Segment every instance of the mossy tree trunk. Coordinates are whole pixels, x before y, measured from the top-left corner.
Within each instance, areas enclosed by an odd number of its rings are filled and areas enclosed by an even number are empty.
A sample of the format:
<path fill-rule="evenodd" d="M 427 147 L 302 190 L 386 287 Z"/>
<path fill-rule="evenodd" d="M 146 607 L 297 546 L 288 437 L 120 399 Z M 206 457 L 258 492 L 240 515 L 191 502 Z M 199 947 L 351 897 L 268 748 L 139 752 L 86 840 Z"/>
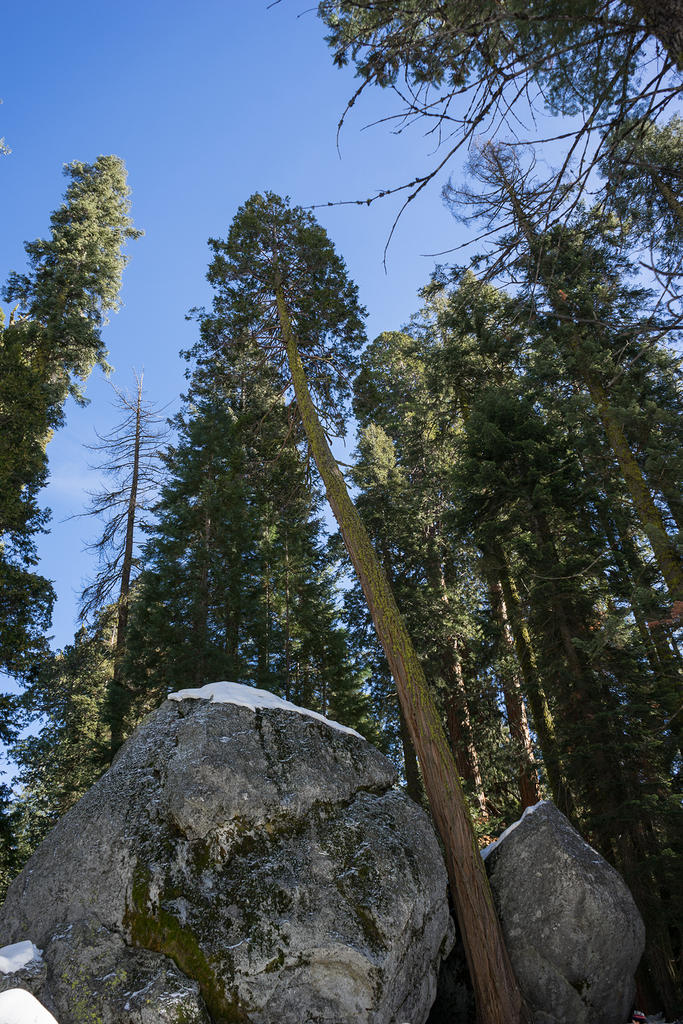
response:
<path fill-rule="evenodd" d="M 683 596 L 683 566 L 665 526 L 662 513 L 655 503 L 642 470 L 633 453 L 618 415 L 612 407 L 604 387 L 590 368 L 588 357 L 582 354 L 580 337 L 576 335 L 571 341 L 571 346 L 588 392 L 593 402 L 633 503 L 634 508 L 646 534 L 672 600 L 681 600 Z"/>
<path fill-rule="evenodd" d="M 276 281 L 275 290 L 280 328 L 299 410 L 311 452 L 324 483 L 328 499 L 365 596 L 378 635 L 394 678 L 405 720 L 419 759 L 432 813 L 445 847 L 447 868 L 474 989 L 480 1024 L 516 1024 L 529 1018 L 508 957 L 483 863 L 477 846 L 467 805 L 450 747 L 420 663 L 407 632 L 386 577 L 329 446 L 309 391 L 282 286 Z"/>

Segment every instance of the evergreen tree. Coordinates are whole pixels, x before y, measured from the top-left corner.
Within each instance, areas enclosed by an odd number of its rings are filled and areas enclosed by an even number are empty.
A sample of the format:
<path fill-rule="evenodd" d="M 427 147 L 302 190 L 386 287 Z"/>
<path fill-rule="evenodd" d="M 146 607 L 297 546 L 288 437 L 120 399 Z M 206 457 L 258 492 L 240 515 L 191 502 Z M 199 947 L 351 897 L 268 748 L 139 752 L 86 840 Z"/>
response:
<path fill-rule="evenodd" d="M 541 204 L 545 189 L 531 187 L 515 155 L 509 148 L 487 144 L 482 150 L 476 167 L 479 178 L 490 190 L 484 195 L 449 187 L 445 190 L 448 201 L 455 204 L 465 200 L 474 206 L 476 214 L 491 219 L 510 214 L 516 231 L 505 241 L 508 274 L 518 273 L 529 297 L 533 299 L 535 316 L 541 316 L 560 351 L 565 373 L 576 388 L 590 399 L 592 415 L 599 421 L 612 456 L 649 542 L 672 601 L 679 601 L 683 592 L 683 563 L 629 430 L 629 420 L 638 422 L 638 398 L 654 391 L 663 379 L 655 363 L 663 358 L 657 339 L 677 328 L 677 321 L 658 317 L 648 292 L 626 283 L 631 268 L 620 233 L 598 210 L 578 212 L 570 223 L 543 231 L 538 227 L 543 218 Z M 663 434 L 675 444 L 674 457 L 678 456 L 680 437 L 674 438 L 666 425 L 670 412 L 666 411 Z M 670 385 L 668 389 L 674 414 L 680 411 L 680 397 Z M 666 482 L 666 490 L 674 496 L 680 492 L 674 484 Z M 634 384 L 640 380 L 641 395 L 634 394 Z"/>
<path fill-rule="evenodd" d="M 297 431 L 273 375 L 250 343 L 234 346 L 223 334 L 220 314 L 201 317 L 202 340 L 191 353 L 196 362 L 183 412 L 174 420 L 178 439 L 164 458 L 167 476 L 144 556 L 144 570 L 134 591 L 127 678 L 140 687 L 140 701 L 158 700 L 170 687 L 198 686 L 224 677 L 271 690 L 290 700 L 328 714 L 372 737 L 377 736 L 363 691 L 364 673 L 357 667 L 337 614 L 334 570 L 325 549 L 319 515 L 320 498 L 308 476 L 308 468 L 297 447 Z"/>
<path fill-rule="evenodd" d="M 17 834 L 19 827 L 19 814 L 13 796 L 11 787 L 5 783 L 0 783 L 0 899 L 4 899 L 7 888 L 21 866 L 22 861 Z"/>
<path fill-rule="evenodd" d="M 597 162 L 624 138 L 624 126 L 643 128 L 655 117 L 661 117 L 683 88 L 679 72 L 683 64 L 683 17 L 677 0 L 586 3 L 569 0 L 529 4 L 516 0 L 502 4 L 489 0 L 476 0 L 466 5 L 454 1 L 427 4 L 420 0 L 320 0 L 317 12 L 329 30 L 327 40 L 337 67 L 352 63 L 361 84 L 347 104 L 347 113 L 368 86 L 375 85 L 393 92 L 400 109 L 385 119 L 406 126 L 422 121 L 443 147 L 432 167 L 409 182 L 381 189 L 369 201 L 390 194 L 405 195 L 404 206 L 413 200 L 463 145 L 507 131 L 523 139 L 525 124 L 534 135 L 537 108 L 544 106 L 551 114 L 574 118 L 575 128 L 562 124 L 556 141 L 568 141 L 565 157 L 549 191 L 546 213 L 561 209 L 568 180 L 585 187 Z"/>
<path fill-rule="evenodd" d="M 25 675 L 41 649 L 41 636 L 48 625 L 54 596 L 51 585 L 32 570 L 36 563 L 35 535 L 45 529 L 48 513 L 39 509 L 38 495 L 47 478 L 46 446 L 53 430 L 62 424 L 64 401 L 68 393 L 83 401 L 76 379 L 85 380 L 95 364 L 107 367 L 101 333 L 108 312 L 117 309 L 121 275 L 126 259 L 121 250 L 126 240 L 140 235 L 131 226 L 125 168 L 116 156 L 102 156 L 93 164 L 73 163 L 64 168 L 69 181 L 63 205 L 51 217 L 51 237 L 26 244 L 29 268 L 26 274 L 11 273 L 2 297 L 15 306 L 8 320 L 0 320 L 0 615 L 0 669 L 16 675 Z"/>
<path fill-rule="evenodd" d="M 109 607 L 101 612 L 92 627 L 81 626 L 72 643 L 56 654 L 48 653 L 37 668 L 33 681 L 21 698 L 24 720 L 37 722 L 40 726 L 36 732 L 16 741 L 10 750 L 19 769 L 14 782 L 15 796 L 12 805 L 16 837 L 15 871 L 20 867 L 59 819 L 93 784 L 107 765 L 109 758 L 110 732 L 106 717 L 106 698 L 113 668 L 111 636 L 115 618 L 115 607 Z"/>
<path fill-rule="evenodd" d="M 361 429 L 359 451 L 353 477 L 361 492 L 356 502 L 377 548 L 443 713 L 458 768 L 474 800 L 475 814 L 487 830 L 492 807 L 510 821 L 518 816 L 518 794 L 502 799 L 509 767 L 500 710 L 489 675 L 480 671 L 488 642 L 478 616 L 484 597 L 477 551 L 449 532 L 447 520 L 452 511 L 448 482 L 459 424 L 439 415 L 439 395 L 430 391 L 430 367 L 437 339 L 415 322 L 415 336 L 394 332 L 382 334 L 365 350 L 355 388 L 354 407 Z"/>
<path fill-rule="evenodd" d="M 214 242 L 216 254 L 209 279 L 220 283 L 226 324 L 236 339 L 246 333 L 255 338 L 287 389 L 291 385 L 308 443 L 364 594 L 394 678 L 408 727 L 420 759 L 431 809 L 444 843 L 452 893 L 456 906 L 482 1022 L 526 1020 L 526 1012 L 508 959 L 456 766 L 420 663 L 407 632 L 386 577 L 327 442 L 324 424 L 343 426 L 343 401 L 348 392 L 348 372 L 354 367 L 354 356 L 363 341 L 362 322 L 356 291 L 322 228 L 304 210 L 289 207 L 280 197 L 255 195 L 238 212 L 225 243 Z"/>
<path fill-rule="evenodd" d="M 674 115 L 667 124 L 659 125 L 651 120 L 628 119 L 616 128 L 600 170 L 610 184 L 610 197 L 614 208 L 621 218 L 646 246 L 659 254 L 662 270 L 680 274 L 683 236 L 683 176 L 680 171 L 683 154 L 683 119 Z"/>
<path fill-rule="evenodd" d="M 552 319 L 530 317 L 521 304 L 464 274 L 450 294 L 438 280 L 432 286 L 442 297 L 431 331 L 443 340 L 435 362 L 441 397 L 452 420 L 465 410 L 450 473 L 457 534 L 474 539 L 482 550 L 484 575 L 499 581 L 518 657 L 520 677 L 531 705 L 555 799 L 599 849 L 625 874 L 648 924 L 648 961 L 651 975 L 668 1006 L 676 1006 L 676 956 L 681 942 L 675 915 L 669 914 L 667 894 L 679 891 L 674 880 L 680 811 L 675 794 L 675 767 L 680 746 L 675 713 L 680 668 L 643 621 L 643 606 L 658 607 L 656 590 L 643 591 L 651 576 L 625 486 L 613 472 L 613 462 L 595 418 L 587 415 L 586 398 L 576 393 Z M 548 698 L 550 719 L 535 704 L 542 692 Z M 552 728 L 552 759 L 547 755 L 547 724 Z M 651 414 L 659 420 L 661 407 Z"/>

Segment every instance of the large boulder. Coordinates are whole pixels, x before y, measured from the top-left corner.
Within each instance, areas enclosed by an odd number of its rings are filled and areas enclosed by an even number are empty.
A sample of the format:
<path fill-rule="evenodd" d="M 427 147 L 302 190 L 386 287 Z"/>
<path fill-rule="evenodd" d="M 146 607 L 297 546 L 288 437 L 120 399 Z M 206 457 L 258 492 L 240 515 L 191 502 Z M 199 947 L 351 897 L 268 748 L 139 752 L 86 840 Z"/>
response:
<path fill-rule="evenodd" d="M 644 949 L 645 931 L 642 919 L 622 878 L 598 853 L 587 844 L 552 803 L 544 801 L 531 808 L 485 854 L 488 873 L 514 970 L 527 1000 L 534 1013 L 534 1024 L 625 1024 L 635 993 L 634 973 Z"/>
<path fill-rule="evenodd" d="M 427 815 L 395 787 L 395 772 L 389 761 L 359 736 L 290 709 L 260 692 L 231 687 L 228 696 L 248 706 L 205 699 L 226 694 L 217 685 L 162 704 L 125 744 L 111 768 L 53 830 L 12 885 L 0 914 L 0 944 L 29 939 L 44 950 L 49 974 L 67 976 L 63 988 L 48 995 L 46 1005 L 59 1003 L 60 1024 L 78 1024 L 76 1002 L 69 1000 L 69 976 L 79 979 L 73 987 L 82 1003 L 85 994 L 103 1021 L 122 1021 L 119 997 L 136 987 L 117 985 L 117 975 L 141 974 L 151 982 L 146 1014 L 129 1019 L 159 1024 L 173 1019 L 163 1010 L 165 995 L 179 988 L 168 971 L 184 972 L 186 996 L 196 1008 L 177 1020 L 203 1020 L 204 1004 L 212 1021 L 263 1024 L 388 1024 L 405 1021 L 424 1024 L 435 994 L 437 971 L 451 944 L 445 868 Z M 199 985 L 199 1003 L 186 980 Z M 109 976 L 110 986 L 92 980 Z"/>

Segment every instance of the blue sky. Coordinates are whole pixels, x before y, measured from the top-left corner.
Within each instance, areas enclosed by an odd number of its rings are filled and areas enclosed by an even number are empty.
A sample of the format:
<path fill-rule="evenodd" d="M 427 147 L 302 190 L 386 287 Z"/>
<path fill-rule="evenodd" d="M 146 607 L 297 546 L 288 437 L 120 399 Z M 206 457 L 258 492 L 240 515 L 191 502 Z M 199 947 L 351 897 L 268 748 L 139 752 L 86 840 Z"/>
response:
<path fill-rule="evenodd" d="M 410 179 L 424 167 L 434 145 L 419 132 L 395 137 L 384 126 L 363 130 L 365 124 L 391 111 L 391 97 L 375 92 L 355 109 L 341 137 L 341 160 L 336 147 L 336 124 L 355 86 L 352 71 L 335 69 L 312 4 L 285 0 L 268 10 L 264 0 L 203 0 L 195 5 L 157 0 L 59 4 L 27 1 L 8 5 L 3 13 L 0 131 L 13 153 L 0 159 L 0 280 L 24 266 L 23 242 L 47 232 L 50 212 L 58 206 L 65 186 L 61 165 L 74 159 L 93 161 L 100 153 L 115 153 L 127 163 L 135 223 L 146 231 L 144 238 L 129 247 L 131 262 L 125 273 L 122 308 L 106 329 L 105 338 L 119 388 L 133 385 L 133 368 L 144 371 L 148 396 L 160 404 L 175 402 L 182 388 L 184 364 L 177 352 L 193 343 L 194 326 L 185 320 L 186 311 L 211 299 L 204 277 L 208 260 L 207 237 L 224 235 L 238 206 L 255 190 L 272 189 L 302 205 L 363 197 L 380 188 Z M 327 208 L 316 212 L 345 259 L 369 312 L 368 333 L 398 328 L 417 307 L 416 291 L 427 279 L 434 261 L 420 254 L 448 248 L 463 239 L 463 230 L 443 208 L 437 185 L 405 214 L 392 244 L 386 274 L 382 264 L 383 249 L 396 209 L 395 203 Z M 55 646 L 62 646 L 74 636 L 78 591 L 95 566 L 82 545 L 97 529 L 92 522 L 66 518 L 82 510 L 98 478 L 87 466 L 93 457 L 82 446 L 115 422 L 109 385 L 97 370 L 86 385 L 90 404 L 85 410 L 69 405 L 66 425 L 49 444 L 51 479 L 43 500 L 54 511 L 50 534 L 40 541 L 41 572 L 54 581 L 58 596 L 53 628 Z"/>

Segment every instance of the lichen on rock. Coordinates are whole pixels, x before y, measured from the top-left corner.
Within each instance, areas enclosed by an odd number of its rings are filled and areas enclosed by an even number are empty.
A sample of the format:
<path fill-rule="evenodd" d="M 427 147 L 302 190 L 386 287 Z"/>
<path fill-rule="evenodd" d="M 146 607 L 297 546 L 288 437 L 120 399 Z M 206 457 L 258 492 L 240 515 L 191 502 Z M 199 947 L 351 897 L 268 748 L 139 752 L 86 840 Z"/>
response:
<path fill-rule="evenodd" d="M 198 1011 L 215 1022 L 354 1024 L 387 1024 L 398 1019 L 424 1024 L 434 997 L 439 964 L 448 950 L 449 923 L 444 865 L 432 827 L 425 813 L 396 788 L 393 765 L 361 738 L 286 709 L 243 707 L 191 698 L 166 702 L 144 722 L 118 755 L 111 769 L 59 823 L 12 886 L 0 915 L 1 934 L 50 945 L 57 929 L 95 921 L 125 950 L 167 963 L 196 986 Z M 76 998 L 65 997 L 60 1024 L 76 1024 Z M 90 999 L 108 1013 L 116 1000 L 100 988 Z M 168 1016 L 147 1017 L 144 1024 L 169 1020 Z"/>

